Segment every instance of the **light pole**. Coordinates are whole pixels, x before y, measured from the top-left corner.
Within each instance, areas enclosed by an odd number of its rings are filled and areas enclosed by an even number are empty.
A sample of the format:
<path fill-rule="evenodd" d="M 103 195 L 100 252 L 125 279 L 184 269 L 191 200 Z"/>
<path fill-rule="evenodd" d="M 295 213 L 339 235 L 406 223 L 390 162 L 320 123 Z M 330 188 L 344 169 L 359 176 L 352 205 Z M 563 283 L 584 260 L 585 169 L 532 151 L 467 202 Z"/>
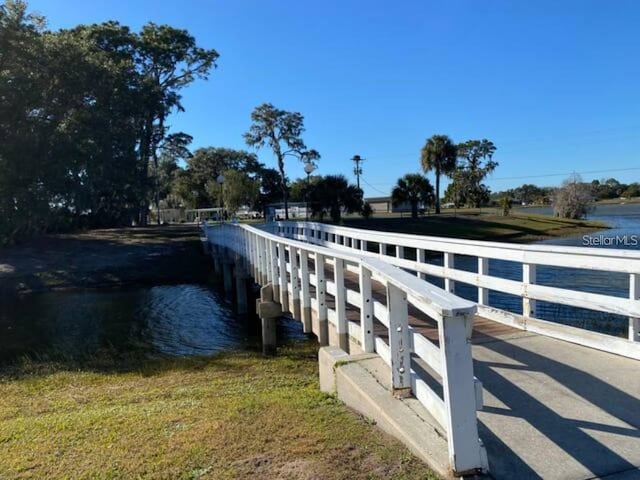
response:
<path fill-rule="evenodd" d="M 308 209 L 308 197 L 310 185 L 310 175 L 317 169 L 316 165 L 311 162 L 305 162 L 304 170 L 307 175 L 307 188 L 305 194 L 305 208 L 306 222 L 309 218 Z"/>
<path fill-rule="evenodd" d="M 223 186 L 225 178 L 221 173 L 217 178 L 216 180 L 217 182 L 220 186 L 220 202 L 219 220 L 222 221 L 223 219 L 223 209 L 224 205 L 223 200 Z"/>
<path fill-rule="evenodd" d="M 360 189 L 360 176 L 363 172 L 361 165 L 361 163 L 365 160 L 359 156 L 361 155 L 354 155 L 352 159 L 351 159 L 354 163 L 355 164 L 354 171 L 355 176 L 356 174 L 357 184 L 357 188 Z"/>

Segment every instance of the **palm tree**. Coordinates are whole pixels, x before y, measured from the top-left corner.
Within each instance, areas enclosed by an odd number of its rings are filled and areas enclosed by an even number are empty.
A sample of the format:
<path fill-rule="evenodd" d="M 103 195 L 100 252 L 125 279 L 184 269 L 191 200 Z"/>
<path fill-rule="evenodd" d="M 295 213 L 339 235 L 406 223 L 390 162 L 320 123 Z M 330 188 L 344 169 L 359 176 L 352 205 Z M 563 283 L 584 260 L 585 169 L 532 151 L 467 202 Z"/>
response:
<path fill-rule="evenodd" d="M 348 183 L 347 178 L 342 175 L 329 175 L 318 178 L 310 187 L 309 198 L 311 205 L 312 214 L 323 219 L 324 215 L 328 213 L 334 223 L 340 223 L 342 212 L 350 213 L 359 211 L 362 206 L 362 191 L 354 185 Z"/>
<path fill-rule="evenodd" d="M 454 171 L 456 164 L 456 156 L 457 158 L 456 146 L 450 138 L 446 135 L 432 135 L 426 142 L 421 151 L 421 165 L 424 172 L 434 171 L 436 180 L 435 189 L 435 196 L 436 214 L 440 214 L 440 175 L 443 174 L 447 175 Z"/>
<path fill-rule="evenodd" d="M 418 218 L 418 206 L 420 203 L 427 205 L 432 203 L 434 196 L 432 186 L 427 178 L 420 174 L 407 174 L 398 180 L 396 185 L 392 191 L 392 203 L 396 205 L 407 202 L 411 205 L 412 218 Z"/>

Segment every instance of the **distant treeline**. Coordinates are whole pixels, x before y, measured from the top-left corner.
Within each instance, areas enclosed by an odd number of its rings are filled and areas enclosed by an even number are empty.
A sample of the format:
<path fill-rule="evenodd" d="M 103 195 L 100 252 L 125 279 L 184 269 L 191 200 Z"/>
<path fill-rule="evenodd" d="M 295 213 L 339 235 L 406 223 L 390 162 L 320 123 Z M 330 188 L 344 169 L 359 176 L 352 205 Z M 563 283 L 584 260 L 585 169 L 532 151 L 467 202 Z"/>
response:
<path fill-rule="evenodd" d="M 531 184 L 526 184 L 509 190 L 491 193 L 491 203 L 498 204 L 501 198 L 508 197 L 513 203 L 529 205 L 549 205 L 553 203 L 554 195 L 557 189 L 556 187 L 541 187 Z M 640 196 L 640 183 L 636 182 L 628 184 L 624 184 L 613 178 L 608 179 L 594 180 L 590 183 L 584 182 L 585 186 L 589 187 L 593 199 L 598 200 L 602 200 L 618 198 L 630 198 Z"/>
<path fill-rule="evenodd" d="M 198 78 L 205 78 L 215 65 L 218 53 L 197 46 L 195 40 L 187 31 L 149 23 L 139 33 L 115 22 L 79 26 L 70 30 L 46 31 L 43 17 L 29 13 L 25 2 L 8 0 L 0 8 L 0 244 L 16 241 L 46 231 L 83 227 L 115 226 L 146 222 L 150 205 L 159 199 L 159 159 L 163 154 L 177 158 L 188 154 L 189 135 L 170 131 L 165 119 L 173 112 L 181 110 L 181 90 Z"/>

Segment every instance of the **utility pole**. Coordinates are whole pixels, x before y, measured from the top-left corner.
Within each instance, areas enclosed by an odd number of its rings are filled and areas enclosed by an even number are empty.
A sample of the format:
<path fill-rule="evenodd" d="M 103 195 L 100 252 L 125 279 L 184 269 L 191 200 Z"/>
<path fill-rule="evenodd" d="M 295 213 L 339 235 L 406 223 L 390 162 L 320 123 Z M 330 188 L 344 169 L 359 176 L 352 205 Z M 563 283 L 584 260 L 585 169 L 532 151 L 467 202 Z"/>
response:
<path fill-rule="evenodd" d="M 354 170 L 354 174 L 356 175 L 357 183 L 357 188 L 360 189 L 360 175 L 361 175 L 363 171 L 362 170 L 361 163 L 365 160 L 359 156 L 361 155 L 354 155 L 354 156 L 351 160 L 353 161 L 355 165 Z"/>

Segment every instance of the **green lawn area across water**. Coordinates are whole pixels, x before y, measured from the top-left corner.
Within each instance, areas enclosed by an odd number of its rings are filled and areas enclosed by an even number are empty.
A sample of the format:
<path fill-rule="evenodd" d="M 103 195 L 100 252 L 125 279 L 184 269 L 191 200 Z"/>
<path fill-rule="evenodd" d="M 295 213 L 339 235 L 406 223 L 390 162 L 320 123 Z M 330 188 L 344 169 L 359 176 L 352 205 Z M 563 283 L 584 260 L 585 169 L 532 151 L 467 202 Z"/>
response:
<path fill-rule="evenodd" d="M 429 215 L 413 219 L 406 214 L 377 215 L 368 219 L 352 216 L 344 218 L 344 225 L 350 227 L 431 236 L 453 237 L 476 240 L 499 241 L 525 243 L 557 237 L 582 234 L 608 228 L 605 223 L 586 220 L 572 220 L 543 215 L 515 213 L 505 216 L 465 209 L 455 213 L 448 211 L 440 215 Z"/>

